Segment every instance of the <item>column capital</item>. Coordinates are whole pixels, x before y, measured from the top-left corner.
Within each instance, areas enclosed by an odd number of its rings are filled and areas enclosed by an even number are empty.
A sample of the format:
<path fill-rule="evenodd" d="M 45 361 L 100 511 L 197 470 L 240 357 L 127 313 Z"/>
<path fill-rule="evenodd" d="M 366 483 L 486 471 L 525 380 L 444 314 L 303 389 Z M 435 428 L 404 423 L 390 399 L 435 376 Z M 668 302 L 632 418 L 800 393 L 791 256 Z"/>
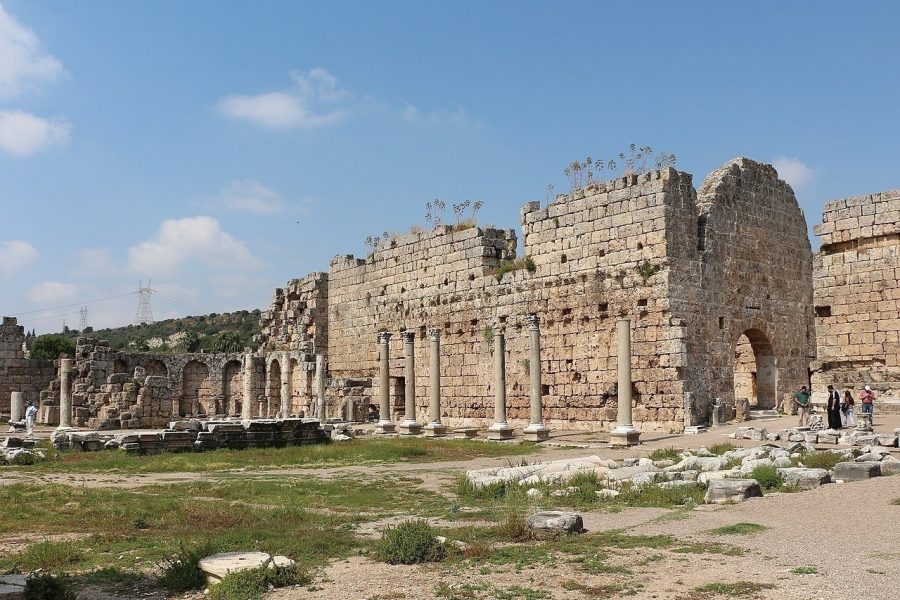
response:
<path fill-rule="evenodd" d="M 494 337 L 500 336 L 501 337 L 505 336 L 505 331 L 506 327 L 502 324 L 496 324 L 492 326 L 491 330 Z"/>
<path fill-rule="evenodd" d="M 430 340 L 434 342 L 439 341 L 441 336 L 441 330 L 438 328 L 431 328 L 428 333 Z"/>
<path fill-rule="evenodd" d="M 410 344 L 415 342 L 415 335 L 416 335 L 414 330 L 403 330 L 400 335 L 405 343 Z"/>
<path fill-rule="evenodd" d="M 392 335 L 391 332 L 386 331 L 382 331 L 377 333 L 377 337 L 378 343 L 383 344 L 388 344 L 390 339 Z"/>
<path fill-rule="evenodd" d="M 537 314 L 531 313 L 526 316 L 526 320 L 529 330 L 534 331 L 539 330 L 540 318 Z"/>

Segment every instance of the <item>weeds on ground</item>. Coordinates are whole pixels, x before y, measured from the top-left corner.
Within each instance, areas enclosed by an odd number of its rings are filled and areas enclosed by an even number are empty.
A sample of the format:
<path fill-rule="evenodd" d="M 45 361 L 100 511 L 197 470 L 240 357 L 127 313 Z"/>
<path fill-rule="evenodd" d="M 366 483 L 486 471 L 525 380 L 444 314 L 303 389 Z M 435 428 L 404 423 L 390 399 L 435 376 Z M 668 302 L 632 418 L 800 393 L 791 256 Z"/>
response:
<path fill-rule="evenodd" d="M 759 484 L 763 491 L 774 491 L 778 490 L 785 484 L 782 476 L 774 466 L 760 465 L 751 470 L 750 478 L 755 479 Z"/>
<path fill-rule="evenodd" d="M 182 541 L 177 552 L 170 558 L 159 564 L 161 573 L 159 579 L 159 584 L 169 590 L 178 592 L 202 589 L 206 583 L 206 576 L 199 566 L 199 561 L 206 556 L 214 553 L 215 549 L 211 544 L 207 543 L 192 547 L 187 546 Z"/>
<path fill-rule="evenodd" d="M 530 256 L 525 256 L 525 257 L 513 260 L 503 260 L 496 269 L 494 274 L 499 282 L 503 277 L 506 273 L 524 269 L 530 273 L 536 272 L 536 265 Z"/>
<path fill-rule="evenodd" d="M 718 443 L 708 447 L 707 449 L 712 453 L 721 456 L 727 452 L 735 450 L 737 447 L 733 443 L 727 442 Z"/>
<path fill-rule="evenodd" d="M 808 468 L 817 468 L 831 470 L 840 462 L 845 460 L 841 453 L 831 452 L 807 452 L 800 455 L 799 459 L 795 459 L 797 463 L 801 463 Z"/>
<path fill-rule="evenodd" d="M 386 529 L 382 538 L 376 546 L 375 555 L 381 560 L 390 564 L 413 564 L 442 561 L 446 555 L 446 549 L 436 538 L 436 533 L 433 527 L 425 520 L 410 520 Z"/>
<path fill-rule="evenodd" d="M 24 593 L 25 600 L 82 600 L 80 595 L 75 591 L 69 578 L 62 575 L 54 575 L 47 573 L 36 573 L 31 575 L 27 578 Z"/>
<path fill-rule="evenodd" d="M 61 571 L 76 564 L 82 559 L 83 553 L 76 543 L 69 541 L 54 541 L 47 540 L 29 545 L 24 551 L 15 556 L 14 564 L 9 565 L 18 570 L 28 572 L 40 570 L 52 572 Z"/>
<path fill-rule="evenodd" d="M 700 597 L 720 596 L 740 598 L 750 598 L 757 597 L 760 592 L 774 588 L 774 584 L 752 582 L 748 581 L 739 581 L 732 583 L 712 583 L 695 588 L 695 591 L 703 595 Z"/>
<path fill-rule="evenodd" d="M 309 574 L 297 565 L 291 566 L 270 568 L 265 566 L 228 574 L 221 581 L 210 588 L 210 600 L 256 600 L 271 587 L 276 588 L 294 585 L 307 585 L 311 580 Z"/>
<path fill-rule="evenodd" d="M 758 524 L 745 522 L 741 522 L 732 525 L 716 528 L 709 531 L 711 533 L 717 535 L 735 535 L 754 534 L 766 530 L 766 527 Z"/>
<path fill-rule="evenodd" d="M 681 459 L 681 452 L 677 449 L 673 447 L 669 447 L 667 448 L 661 448 L 653 450 L 649 455 L 649 458 L 654 461 L 667 460 L 671 460 L 676 462 Z"/>
<path fill-rule="evenodd" d="M 791 569 L 791 573 L 801 575 L 811 575 L 818 574 L 818 571 L 816 567 L 802 566 Z"/>

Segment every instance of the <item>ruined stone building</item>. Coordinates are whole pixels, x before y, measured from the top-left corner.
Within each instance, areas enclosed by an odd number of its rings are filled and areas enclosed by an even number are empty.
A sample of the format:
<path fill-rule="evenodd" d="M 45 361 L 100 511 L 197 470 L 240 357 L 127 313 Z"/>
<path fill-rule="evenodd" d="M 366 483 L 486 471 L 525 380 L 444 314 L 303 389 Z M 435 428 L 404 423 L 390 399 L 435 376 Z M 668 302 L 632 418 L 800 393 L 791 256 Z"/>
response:
<path fill-rule="evenodd" d="M 521 209 L 521 241 L 514 230 L 447 226 L 391 237 L 366 257 L 335 256 L 326 272 L 310 274 L 276 290 L 270 308 L 262 313 L 258 347 L 248 353 L 163 355 L 115 352 L 97 340 L 79 339 L 73 398 L 77 425 L 137 427 L 154 426 L 181 415 L 273 416 L 279 413 L 314 415 L 318 386 L 326 387 L 327 417 L 364 417 L 378 388 L 378 331 L 415 333 L 415 417 L 425 422 L 429 377 L 428 330 L 441 331 L 442 419 L 449 425 L 489 425 L 493 416 L 493 334 L 501 328 L 506 335 L 508 416 L 515 427 L 528 422 L 529 369 L 541 368 L 544 422 L 554 428 L 603 430 L 615 422 L 617 397 L 615 319 L 631 318 L 634 421 L 643 430 L 681 431 L 686 423 L 704 423 L 716 397 L 732 412 L 736 398 L 747 398 L 753 407 L 770 408 L 808 382 L 813 359 L 815 385 L 841 372 L 842 381 L 897 380 L 897 299 L 898 193 L 889 193 L 828 204 L 820 231 L 823 245 L 814 266 L 804 217 L 791 189 L 770 166 L 739 157 L 713 172 L 695 190 L 690 174 L 668 169 L 591 184 L 544 205 L 530 201 Z M 394 419 L 403 418 L 406 387 L 402 336 L 392 336 L 389 386 Z M 541 365 L 529 364 L 527 314 L 540 316 Z M 46 404 L 54 404 L 52 374 L 34 371 Z M 0 363 L 0 391 L 7 390 L 8 363 Z M 8 392 L 0 396 L 0 411 L 9 405 Z M 686 395 L 694 401 L 685 415 Z"/>

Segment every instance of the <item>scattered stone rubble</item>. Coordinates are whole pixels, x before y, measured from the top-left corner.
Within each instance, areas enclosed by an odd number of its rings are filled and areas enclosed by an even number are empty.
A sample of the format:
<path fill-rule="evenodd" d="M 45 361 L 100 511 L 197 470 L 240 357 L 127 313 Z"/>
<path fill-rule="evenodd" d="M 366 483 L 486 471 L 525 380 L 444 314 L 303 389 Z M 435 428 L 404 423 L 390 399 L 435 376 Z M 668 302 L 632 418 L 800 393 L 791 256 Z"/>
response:
<path fill-rule="evenodd" d="M 835 481 L 849 482 L 876 476 L 900 473 L 900 460 L 892 454 L 891 447 L 883 446 L 825 450 L 840 454 L 843 462 L 838 463 L 833 473 L 821 468 L 809 468 L 803 465 L 803 451 L 816 450 L 805 439 L 784 446 L 768 443 L 752 448 L 738 448 L 716 455 L 705 448 L 683 451 L 678 462 L 645 458 L 629 458 L 619 461 L 592 456 L 516 466 L 471 470 L 466 473 L 469 483 L 477 488 L 494 485 L 538 486 L 542 484 L 562 485 L 578 475 L 593 473 L 607 486 L 596 493 L 603 497 L 616 497 L 624 485 L 635 486 L 655 485 L 666 488 L 689 486 L 707 486 L 706 503 L 735 502 L 762 495 L 759 485 L 751 476 L 756 467 L 773 467 L 781 475 L 786 486 L 802 491 L 813 489 Z M 576 486 L 551 491 L 551 495 L 560 496 L 576 492 Z M 540 497 L 544 493 L 537 487 L 531 487 L 527 492 L 530 497 Z"/>
<path fill-rule="evenodd" d="M 62 428 L 55 430 L 51 437 L 51 442 L 58 450 L 88 452 L 117 448 L 133 454 L 158 454 L 162 452 L 201 451 L 223 448 L 232 449 L 275 447 L 324 443 L 328 436 L 317 420 L 311 419 L 288 418 L 244 421 L 236 420 L 213 421 L 187 420 L 170 422 L 165 430 L 113 435 L 105 435 L 98 432 L 78 431 Z"/>

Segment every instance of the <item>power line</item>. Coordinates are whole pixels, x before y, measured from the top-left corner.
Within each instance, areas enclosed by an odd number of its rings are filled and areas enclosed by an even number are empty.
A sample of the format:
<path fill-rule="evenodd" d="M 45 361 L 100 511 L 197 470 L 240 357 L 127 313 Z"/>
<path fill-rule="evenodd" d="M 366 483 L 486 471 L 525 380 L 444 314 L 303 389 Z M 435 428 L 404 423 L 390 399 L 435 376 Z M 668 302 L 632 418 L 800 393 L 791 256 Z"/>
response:
<path fill-rule="evenodd" d="M 130 292 L 128 293 L 102 298 L 62 305 L 27 311 L 16 312 L 8 313 L 9 316 L 19 316 L 38 313 L 65 308 L 69 308 L 96 303 L 129 296 L 136 294 L 138 292 Z"/>

